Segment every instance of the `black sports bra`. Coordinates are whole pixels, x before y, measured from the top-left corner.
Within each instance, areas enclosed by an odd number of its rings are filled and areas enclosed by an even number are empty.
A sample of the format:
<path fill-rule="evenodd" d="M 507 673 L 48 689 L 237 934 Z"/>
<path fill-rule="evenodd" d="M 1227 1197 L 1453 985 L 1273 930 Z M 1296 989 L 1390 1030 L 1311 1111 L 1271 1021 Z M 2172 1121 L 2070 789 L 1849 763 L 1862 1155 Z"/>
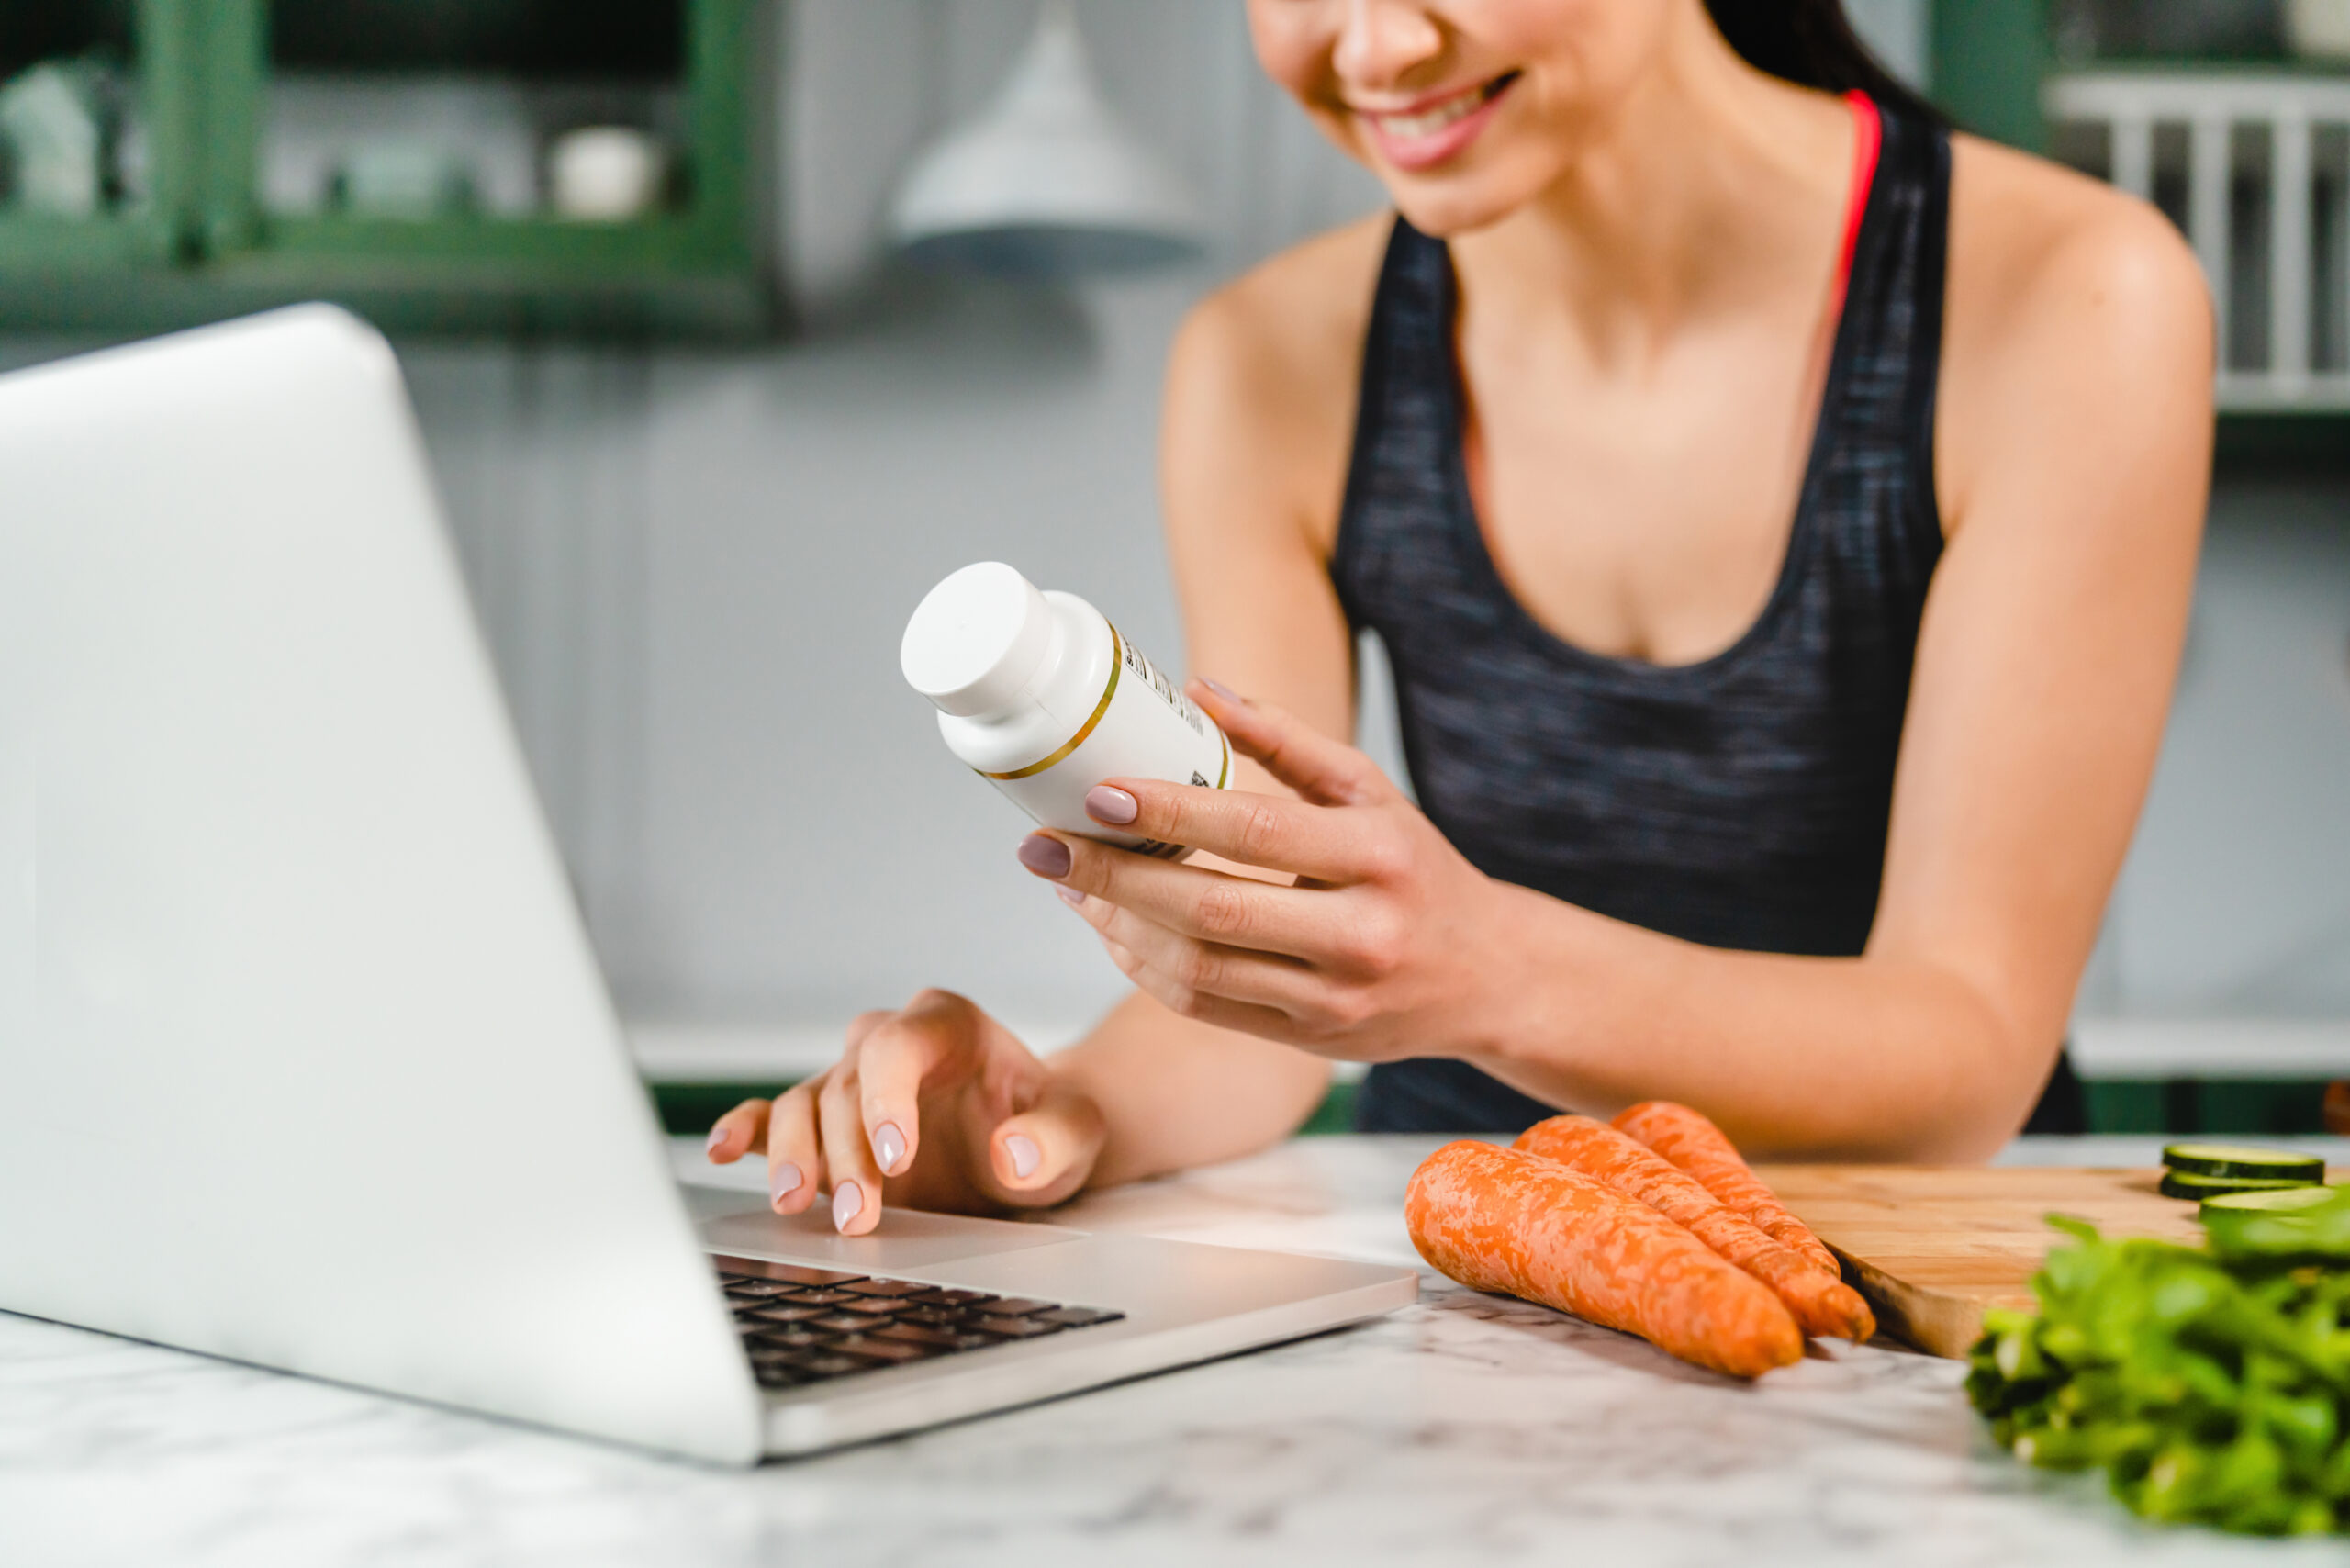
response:
<path fill-rule="evenodd" d="M 1533 619 L 1500 577 L 1472 508 L 1461 455 L 1462 401 L 1454 336 L 1455 281 L 1447 245 L 1396 221 L 1371 312 L 1348 485 L 1330 570 L 1351 625 L 1378 632 L 1393 665 L 1405 753 L 1421 807 L 1468 858 L 1488 874 L 1651 929 L 1720 948 L 1851 956 L 1863 950 L 1877 906 L 1897 761 L 1922 609 L 1942 543 L 1933 481 L 1932 426 L 1942 329 L 1949 179 L 1949 143 L 1940 127 L 1883 113 L 1863 97 L 1854 106 L 1862 130 L 1841 315 L 1782 574 L 1757 621 L 1726 651 L 1695 665 L 1666 666 L 1599 655 L 1556 638 Z M 1516 1131 L 1551 1110 L 1459 1061 L 1419 1059 L 1375 1067 L 1357 1098 L 1357 1124 L 1366 1130 Z"/>

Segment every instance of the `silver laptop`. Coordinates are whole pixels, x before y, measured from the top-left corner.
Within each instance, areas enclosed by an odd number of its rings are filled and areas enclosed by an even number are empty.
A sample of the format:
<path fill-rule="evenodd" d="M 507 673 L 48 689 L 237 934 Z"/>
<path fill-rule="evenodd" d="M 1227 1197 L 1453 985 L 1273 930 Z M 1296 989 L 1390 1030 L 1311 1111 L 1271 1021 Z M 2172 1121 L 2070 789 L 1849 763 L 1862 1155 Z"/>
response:
<path fill-rule="evenodd" d="M 817 1214 L 783 1220 L 744 1193 L 681 1188 L 623 1045 L 468 610 L 393 353 L 375 332 L 332 308 L 305 307 L 0 376 L 0 1308 L 716 1462 L 800 1453 L 1010 1406 L 1338 1327 L 1413 1301 L 1415 1275 L 1393 1268 L 892 1210 L 875 1236 L 839 1238 Z"/>

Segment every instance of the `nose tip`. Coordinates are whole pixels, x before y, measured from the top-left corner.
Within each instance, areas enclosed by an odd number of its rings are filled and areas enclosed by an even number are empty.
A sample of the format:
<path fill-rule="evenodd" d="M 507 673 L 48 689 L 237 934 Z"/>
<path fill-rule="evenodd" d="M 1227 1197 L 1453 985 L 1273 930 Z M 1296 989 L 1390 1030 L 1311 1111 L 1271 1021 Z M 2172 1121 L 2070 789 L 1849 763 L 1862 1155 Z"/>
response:
<path fill-rule="evenodd" d="M 1408 72 L 1442 53 L 1447 44 L 1443 28 L 1418 0 L 1358 0 L 1350 5 L 1332 53 L 1332 65 L 1343 87 L 1354 87 L 1368 92 L 1393 92 Z"/>

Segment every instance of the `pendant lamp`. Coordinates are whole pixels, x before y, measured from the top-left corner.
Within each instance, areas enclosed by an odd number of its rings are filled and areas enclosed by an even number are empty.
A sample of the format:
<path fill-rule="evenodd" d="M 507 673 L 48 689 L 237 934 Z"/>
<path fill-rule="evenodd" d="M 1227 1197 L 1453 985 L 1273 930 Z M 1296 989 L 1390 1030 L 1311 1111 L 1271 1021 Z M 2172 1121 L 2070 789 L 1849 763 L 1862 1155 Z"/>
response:
<path fill-rule="evenodd" d="M 899 189 L 890 218 L 890 237 L 907 258 L 921 266 L 990 274 L 1035 276 L 1142 268 L 1187 258 L 1200 251 L 1198 210 L 1177 175 L 1127 134 L 1102 98 L 1069 0 L 1044 0 L 1035 32 L 995 98 L 969 122 L 948 132 L 917 157 Z"/>

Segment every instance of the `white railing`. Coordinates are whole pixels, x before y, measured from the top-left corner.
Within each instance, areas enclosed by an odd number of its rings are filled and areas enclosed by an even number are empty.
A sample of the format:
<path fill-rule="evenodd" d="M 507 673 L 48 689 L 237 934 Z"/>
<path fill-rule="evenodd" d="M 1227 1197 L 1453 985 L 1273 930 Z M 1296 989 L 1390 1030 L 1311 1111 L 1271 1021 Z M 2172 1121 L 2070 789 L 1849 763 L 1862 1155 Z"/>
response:
<path fill-rule="evenodd" d="M 2350 183 L 2335 146 L 2350 129 L 2350 79 L 2261 73 L 2115 73 L 2058 76 L 2044 88 L 2044 108 L 2060 131 L 2071 125 L 2104 126 L 2109 134 L 2108 177 L 2124 191 L 2154 200 L 2158 174 L 2185 174 L 2184 227 L 2210 282 L 2220 324 L 2219 404 L 2230 410 L 2350 409 L 2350 368 L 2339 345 L 2317 343 L 2315 325 L 2331 318 L 2330 340 L 2350 329 L 2350 266 L 2345 266 L 2344 193 Z M 2266 264 L 2266 353 L 2230 355 L 2231 319 L 2245 307 L 2257 278 L 2235 276 L 2237 261 L 2246 254 Z M 2266 185 L 2266 234 L 2236 232 L 2236 189 L 2244 177 Z M 2331 186 L 2331 237 L 2318 229 L 2320 181 Z"/>

